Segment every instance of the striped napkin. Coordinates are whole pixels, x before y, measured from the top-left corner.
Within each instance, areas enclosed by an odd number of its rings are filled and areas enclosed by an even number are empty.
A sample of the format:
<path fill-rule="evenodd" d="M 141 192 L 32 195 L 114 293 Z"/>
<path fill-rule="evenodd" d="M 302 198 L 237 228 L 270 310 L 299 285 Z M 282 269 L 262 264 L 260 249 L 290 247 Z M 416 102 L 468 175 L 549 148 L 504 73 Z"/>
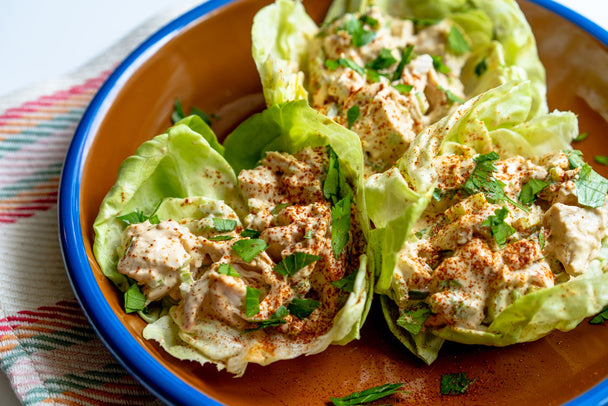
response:
<path fill-rule="evenodd" d="M 95 335 L 75 298 L 65 271 L 58 241 L 57 218 L 57 201 L 59 179 L 64 157 L 79 120 L 95 93 L 116 65 L 141 42 L 161 26 L 197 3 L 190 1 L 147 22 L 86 66 L 69 76 L 0 99 L 0 368 L 7 375 L 18 398 L 25 405 L 45 404 L 80 405 L 149 405 L 161 403 L 126 372 Z"/>

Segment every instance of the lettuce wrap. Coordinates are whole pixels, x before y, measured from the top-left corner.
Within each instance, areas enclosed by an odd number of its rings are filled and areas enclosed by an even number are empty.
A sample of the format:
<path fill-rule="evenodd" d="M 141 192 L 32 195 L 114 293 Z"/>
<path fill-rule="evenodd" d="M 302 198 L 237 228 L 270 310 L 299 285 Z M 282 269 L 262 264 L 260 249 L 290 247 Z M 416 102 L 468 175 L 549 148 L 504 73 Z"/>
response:
<path fill-rule="evenodd" d="M 382 249 L 374 260 L 378 269 L 376 292 L 380 293 L 384 314 L 391 330 L 410 351 L 427 363 L 435 361 L 444 339 L 469 344 L 501 346 L 538 339 L 555 329 L 567 331 L 608 304 L 606 267 L 608 240 L 606 236 L 606 194 L 608 182 L 595 173 L 569 145 L 579 131 L 574 113 L 557 111 L 538 115 L 534 106 L 534 85 L 529 81 L 504 84 L 464 103 L 452 114 L 420 133 L 394 168 L 366 179 L 366 197 L 370 218 L 375 226 L 370 241 Z M 588 185 L 597 195 L 595 199 L 586 199 Z M 530 190 L 531 185 L 541 185 L 531 195 L 519 189 Z M 580 217 L 567 217 L 562 210 L 568 210 Z M 583 223 L 585 216 L 593 219 L 593 225 Z M 518 173 L 526 179 L 517 179 L 512 173 Z M 586 256 L 575 260 L 576 252 Z M 584 228 L 581 234 L 573 233 L 578 228 Z"/>
<path fill-rule="evenodd" d="M 547 113 L 545 72 L 538 55 L 532 31 L 515 1 L 507 0 L 462 2 L 457 0 L 443 1 L 334 1 L 322 25 L 317 28 L 300 2 L 278 0 L 273 4 L 264 8 L 255 16 L 252 31 L 252 52 L 262 83 L 267 105 L 298 99 L 306 99 L 314 108 L 340 124 L 356 132 L 361 139 L 367 173 L 384 172 L 401 156 L 417 133 L 455 110 L 459 104 L 487 90 L 513 80 L 527 80 L 531 82 L 532 116 Z"/>
<path fill-rule="evenodd" d="M 369 226 L 363 194 L 362 155 L 357 136 L 311 109 L 304 101 L 277 105 L 246 120 L 221 145 L 206 124 L 196 116 L 184 118 L 166 132 L 143 144 L 121 165 L 116 183 L 104 199 L 94 225 L 95 233 L 94 253 L 103 272 L 125 295 L 125 310 L 138 312 L 149 323 L 143 332 L 144 338 L 157 341 L 167 352 L 180 359 L 212 364 L 238 376 L 242 376 L 249 361 L 264 365 L 279 360 L 321 352 L 331 344 L 345 344 L 359 337 L 359 331 L 368 312 L 373 292 L 373 270 L 367 260 L 367 239 Z M 267 190 L 270 184 L 259 177 L 274 162 L 279 162 L 272 172 L 282 170 L 286 173 L 277 186 L 281 196 L 252 195 L 251 188 L 260 185 Z M 314 204 L 301 203 L 294 191 L 320 185 Z M 305 168 L 316 169 L 321 180 L 312 178 Z M 261 208 L 265 198 L 272 204 L 271 211 Z M 326 242 L 328 248 L 322 252 L 319 247 Z M 162 255 L 155 256 L 157 245 Z"/>

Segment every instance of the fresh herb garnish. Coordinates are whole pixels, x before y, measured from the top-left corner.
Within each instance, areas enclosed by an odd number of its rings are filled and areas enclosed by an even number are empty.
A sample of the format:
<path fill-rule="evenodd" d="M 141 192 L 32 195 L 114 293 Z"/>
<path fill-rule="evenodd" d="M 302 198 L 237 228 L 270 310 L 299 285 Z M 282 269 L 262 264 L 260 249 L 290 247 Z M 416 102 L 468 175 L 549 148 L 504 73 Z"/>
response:
<path fill-rule="evenodd" d="M 408 291 L 408 298 L 411 300 L 423 300 L 428 297 L 430 293 L 429 292 L 421 291 L 417 291 L 412 290 Z"/>
<path fill-rule="evenodd" d="M 328 144 L 327 148 L 329 159 L 328 167 L 326 177 L 323 186 L 323 191 L 324 197 L 335 205 L 347 192 L 347 190 L 345 178 L 341 170 L 338 156 Z"/>
<path fill-rule="evenodd" d="M 138 285 L 134 282 L 124 294 L 124 307 L 126 313 L 130 313 L 144 310 L 146 302 L 146 297 L 141 291 Z"/>
<path fill-rule="evenodd" d="M 284 258 L 274 267 L 274 271 L 281 275 L 286 276 L 292 276 L 298 272 L 301 269 L 313 263 L 322 258 L 322 257 L 315 255 L 310 254 L 303 252 L 294 252 L 294 253 Z"/>
<path fill-rule="evenodd" d="M 456 26 L 452 26 L 448 35 L 448 45 L 452 52 L 459 55 L 463 54 L 471 50 L 469 44 L 465 38 L 462 33 Z"/>
<path fill-rule="evenodd" d="M 469 194 L 483 193 L 489 201 L 493 203 L 497 201 L 504 200 L 525 211 L 528 211 L 528 209 L 507 196 L 503 188 L 505 184 L 493 177 L 493 172 L 497 170 L 493 163 L 500 155 L 493 151 L 487 154 L 479 155 L 473 159 L 477 165 L 468 178 L 463 187 L 464 191 Z"/>
<path fill-rule="evenodd" d="M 258 289 L 247 286 L 246 288 L 245 305 L 245 312 L 247 317 L 252 317 L 259 313 L 260 309 L 259 302 L 260 290 Z"/>
<path fill-rule="evenodd" d="M 411 306 L 403 311 L 403 312 L 397 320 L 397 324 L 412 334 L 415 335 L 419 334 L 424 324 L 428 318 L 431 314 L 431 310 L 427 304 L 423 302 L 419 302 Z"/>
<path fill-rule="evenodd" d="M 278 215 L 281 211 L 287 207 L 291 206 L 290 205 L 289 203 L 282 203 L 277 205 L 271 210 L 271 214 L 274 216 Z"/>
<path fill-rule="evenodd" d="M 502 247 L 505 243 L 508 237 L 516 232 L 515 228 L 514 228 L 509 224 L 505 222 L 505 220 L 509 213 L 508 209 L 506 207 L 502 207 L 502 208 L 495 210 L 494 215 L 490 215 L 481 225 L 490 227 L 491 234 L 494 238 L 499 247 Z"/>
<path fill-rule="evenodd" d="M 393 86 L 396 90 L 403 94 L 405 94 L 410 93 L 414 86 L 413 85 L 405 84 L 398 84 Z"/>
<path fill-rule="evenodd" d="M 412 21 L 416 26 L 421 27 L 429 26 L 437 24 L 443 20 L 443 18 L 413 18 Z"/>
<path fill-rule="evenodd" d="M 608 156 L 599 155 L 595 155 L 594 157 L 594 161 L 599 164 L 604 165 L 608 165 Z"/>
<path fill-rule="evenodd" d="M 247 228 L 240 233 L 241 237 L 254 239 L 259 237 L 261 233 L 259 231 Z"/>
<path fill-rule="evenodd" d="M 386 384 L 361 391 L 355 392 L 347 396 L 339 398 L 330 397 L 330 399 L 335 406 L 348 406 L 359 405 L 377 400 L 400 392 L 398 391 L 405 383 L 396 383 L 394 384 Z"/>
<path fill-rule="evenodd" d="M 488 68 L 486 59 L 485 58 L 475 65 L 474 71 L 477 77 L 479 77 L 483 75 L 487 70 Z"/>
<path fill-rule="evenodd" d="M 259 330 L 264 328 L 277 326 L 285 323 L 285 318 L 289 313 L 288 309 L 281 305 L 273 314 L 271 317 L 266 320 L 260 321 L 256 327 L 252 329 L 245 330 L 246 333 Z"/>
<path fill-rule="evenodd" d="M 360 109 L 358 105 L 355 105 L 348 109 L 347 114 L 347 120 L 348 128 L 350 129 L 359 116 L 360 112 Z"/>
<path fill-rule="evenodd" d="M 307 230 L 303 237 L 303 238 L 307 239 L 311 239 L 313 236 L 313 230 Z"/>
<path fill-rule="evenodd" d="M 311 299 L 294 298 L 289 304 L 288 307 L 289 312 L 294 316 L 301 320 L 306 318 L 317 308 L 321 305 L 321 302 Z"/>
<path fill-rule="evenodd" d="M 453 103 L 462 103 L 465 101 L 450 90 L 442 87 L 443 86 L 438 86 L 440 90 L 444 92 L 445 93 L 448 100 Z"/>
<path fill-rule="evenodd" d="M 229 235 L 219 235 L 217 236 L 213 236 L 208 238 L 208 240 L 215 241 L 226 241 L 234 239 L 234 237 Z"/>
<path fill-rule="evenodd" d="M 362 76 L 366 75 L 365 74 L 365 69 L 350 59 L 346 58 L 339 58 L 338 61 L 339 65 L 353 70 Z"/>
<path fill-rule="evenodd" d="M 337 281 L 334 281 L 330 282 L 330 283 L 338 288 L 347 292 L 352 293 L 354 289 L 354 284 L 356 279 L 357 273 L 358 272 L 351 272 L 350 274 Z"/>
<path fill-rule="evenodd" d="M 240 275 L 230 264 L 226 263 L 223 263 L 218 266 L 218 268 L 217 272 L 220 274 L 226 275 L 234 277 L 240 277 Z"/>
<path fill-rule="evenodd" d="M 174 124 L 187 116 L 184 111 L 180 100 L 176 98 L 174 104 L 174 109 L 172 114 L 171 119 Z M 190 111 L 190 115 L 196 115 L 200 117 L 209 127 L 212 123 L 211 118 L 217 118 L 217 116 L 208 114 L 202 110 L 198 108 L 193 106 Z"/>
<path fill-rule="evenodd" d="M 573 169 L 579 167 L 580 167 L 586 164 L 583 158 L 582 157 L 582 152 L 579 150 L 565 150 L 562 152 L 564 152 L 568 159 L 569 165 L 569 169 Z"/>
<path fill-rule="evenodd" d="M 378 24 L 378 20 L 368 15 L 364 15 L 366 14 L 359 16 L 359 20 L 363 23 L 368 25 L 371 27 L 376 27 Z"/>
<path fill-rule="evenodd" d="M 519 200 L 522 204 L 530 206 L 536 199 L 539 193 L 546 188 L 549 184 L 541 180 L 536 179 L 532 178 L 527 183 L 523 185 L 519 195 Z"/>
<path fill-rule="evenodd" d="M 351 18 L 345 22 L 344 30 L 350 34 L 352 38 L 352 42 L 354 46 L 359 47 L 366 45 L 375 39 L 377 35 L 375 31 L 370 31 L 365 29 L 364 23 L 368 23 L 368 25 L 373 26 L 368 22 L 374 19 L 362 20 L 351 15 Z"/>
<path fill-rule="evenodd" d="M 445 65 L 442 60 L 442 57 L 437 55 L 433 55 L 435 56 L 431 56 L 433 61 L 433 65 L 434 67 L 438 72 L 446 74 L 450 72 L 450 68 Z"/>
<path fill-rule="evenodd" d="M 545 228 L 541 227 L 538 234 L 538 243 L 540 247 L 541 250 L 544 249 L 545 243 L 545 236 L 544 229 Z"/>
<path fill-rule="evenodd" d="M 590 324 L 601 324 L 605 321 L 608 320 L 608 306 L 605 306 L 602 310 L 602 311 L 592 318 L 589 321 Z"/>
<path fill-rule="evenodd" d="M 238 256 L 248 263 L 260 253 L 264 251 L 267 247 L 266 241 L 259 239 L 245 239 L 236 241 L 233 245 L 232 249 Z"/>
<path fill-rule="evenodd" d="M 478 379 L 476 378 L 472 380 L 467 377 L 465 371 L 460 373 L 452 374 L 444 374 L 441 378 L 441 382 L 440 391 L 442 395 L 458 395 L 466 393 L 472 383 L 473 383 Z"/>
<path fill-rule="evenodd" d="M 234 230 L 237 224 L 237 220 L 218 218 L 213 218 L 214 227 L 217 231 L 221 232 L 225 232 L 232 231 Z"/>
<path fill-rule="evenodd" d="M 351 204 L 351 196 L 348 195 L 333 206 L 331 210 L 332 222 L 332 228 L 331 243 L 334 254 L 336 258 L 341 254 L 349 239 Z"/>
<path fill-rule="evenodd" d="M 585 206 L 596 208 L 604 205 L 608 191 L 608 181 L 592 169 L 586 162 L 579 170 L 578 177 L 574 182 L 576 186 L 577 190 L 578 203 Z"/>
<path fill-rule="evenodd" d="M 160 220 L 156 214 L 156 212 L 160 206 L 161 202 L 160 200 L 155 207 L 150 215 L 145 215 L 142 210 L 137 209 L 134 211 L 123 215 L 117 216 L 117 219 L 122 221 L 128 225 L 142 223 L 148 220 L 152 224 L 159 224 Z"/>
<path fill-rule="evenodd" d="M 366 68 L 378 71 L 384 69 L 388 68 L 394 64 L 397 63 L 397 59 L 395 58 L 390 50 L 386 48 L 382 48 L 377 57 L 373 61 L 369 62 L 365 65 Z"/>
<path fill-rule="evenodd" d="M 392 80 L 395 81 L 400 79 L 402 75 L 403 71 L 405 67 L 411 60 L 413 53 L 414 46 L 411 45 L 405 48 L 404 48 L 402 52 L 401 59 L 394 73 L 393 72 Z"/>
<path fill-rule="evenodd" d="M 580 142 L 584 140 L 589 136 L 589 132 L 585 132 L 580 134 L 572 140 L 574 141 L 572 142 Z"/>

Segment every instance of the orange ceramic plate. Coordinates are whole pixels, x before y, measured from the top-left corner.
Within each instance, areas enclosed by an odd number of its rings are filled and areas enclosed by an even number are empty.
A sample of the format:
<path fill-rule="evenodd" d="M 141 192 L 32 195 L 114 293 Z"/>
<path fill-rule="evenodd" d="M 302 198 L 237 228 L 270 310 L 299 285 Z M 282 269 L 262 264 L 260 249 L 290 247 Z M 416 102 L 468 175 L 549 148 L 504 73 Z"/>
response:
<path fill-rule="evenodd" d="M 361 333 L 362 338 L 345 346 L 333 346 L 321 354 L 278 362 L 265 367 L 250 364 L 243 378 L 236 378 L 215 368 L 177 360 L 163 352 L 155 343 L 143 340 L 141 334 L 144 324 L 140 317 L 123 313 L 120 294 L 98 268 L 92 253 L 94 235 L 92 226 L 102 199 L 115 181 L 118 167 L 141 143 L 166 130 L 176 96 L 180 98 L 186 110 L 194 105 L 223 117 L 213 125 L 220 139 L 243 119 L 264 106 L 259 78 L 250 53 L 250 31 L 253 15 L 268 2 L 252 0 L 211 0 L 174 21 L 154 35 L 120 65 L 100 91 L 83 118 L 67 156 L 60 192 L 60 217 L 61 239 L 66 265 L 76 293 L 99 336 L 123 365 L 154 393 L 167 402 L 180 404 L 277 405 L 323 405 L 331 398 L 387 383 L 404 382 L 404 392 L 387 399 L 389 403 L 434 404 L 561 404 L 571 400 L 596 402 L 608 396 L 608 384 L 601 383 L 608 375 L 608 325 L 592 326 L 585 322 L 569 334 L 557 332 L 535 342 L 499 348 L 446 344 L 436 362 L 428 367 L 411 355 L 389 331 L 375 303 Z M 572 12 L 548 0 L 536 0 L 559 14 L 531 2 L 521 2 L 522 7 L 535 32 L 541 58 L 547 69 L 549 104 L 551 108 L 574 111 L 579 117 L 581 131 L 592 135 L 576 146 L 588 156 L 608 154 L 608 124 L 608 33 Z M 441 374 L 466 372 L 468 377 L 477 379 L 467 394 L 459 396 L 441 396 L 439 388 Z M 308 11 L 318 22 L 325 15 L 329 0 L 304 1 Z M 593 165 L 604 177 L 608 176 L 608 166 Z"/>

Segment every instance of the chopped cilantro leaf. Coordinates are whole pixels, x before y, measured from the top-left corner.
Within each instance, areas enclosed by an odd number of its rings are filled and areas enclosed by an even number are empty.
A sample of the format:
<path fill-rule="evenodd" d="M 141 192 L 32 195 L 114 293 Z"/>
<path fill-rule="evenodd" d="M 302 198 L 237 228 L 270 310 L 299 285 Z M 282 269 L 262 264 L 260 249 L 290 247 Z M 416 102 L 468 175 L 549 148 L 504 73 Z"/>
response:
<path fill-rule="evenodd" d="M 368 15 L 364 15 L 366 14 L 359 16 L 359 20 L 363 23 L 368 25 L 371 27 L 376 27 L 378 24 L 378 20 Z"/>
<path fill-rule="evenodd" d="M 229 235 L 219 235 L 217 236 L 213 236 L 208 238 L 208 240 L 215 241 L 226 241 L 234 239 L 234 237 Z"/>
<path fill-rule="evenodd" d="M 442 21 L 442 18 L 415 18 L 411 20 L 413 21 L 413 22 L 416 26 L 421 27 L 429 26 L 437 24 Z"/>
<path fill-rule="evenodd" d="M 400 79 L 402 75 L 404 69 L 406 65 L 410 62 L 413 55 L 413 51 L 414 45 L 407 46 L 409 47 L 404 48 L 402 52 L 401 59 L 394 73 L 393 72 L 392 80 L 395 81 Z"/>
<path fill-rule="evenodd" d="M 123 215 L 117 216 L 117 219 L 120 220 L 129 225 L 133 224 L 142 223 L 148 220 L 152 224 L 159 224 L 160 221 L 157 215 L 155 214 L 159 207 L 161 202 L 159 202 L 153 210 L 149 216 L 145 215 L 141 210 L 137 209 L 134 211 Z"/>
<path fill-rule="evenodd" d="M 252 317 L 259 313 L 260 309 L 259 302 L 260 290 L 258 289 L 247 286 L 246 288 L 245 305 L 245 312 L 247 317 Z"/>
<path fill-rule="evenodd" d="M 275 216 L 279 214 L 285 208 L 290 206 L 290 204 L 286 203 L 282 203 L 277 205 L 271 210 L 271 214 Z"/>
<path fill-rule="evenodd" d="M 343 196 L 347 191 L 346 182 L 343 174 L 340 168 L 339 159 L 337 155 L 329 145 L 327 147 L 329 157 L 329 161 L 326 178 L 325 178 L 323 186 L 323 193 L 325 198 L 331 201 L 334 206 Z"/>
<path fill-rule="evenodd" d="M 364 26 L 364 21 L 355 17 L 351 15 L 351 18 L 347 19 L 344 26 L 344 30 L 350 34 L 352 38 L 352 42 L 355 47 L 360 47 L 366 45 L 372 41 L 376 38 L 376 32 L 372 31 L 366 30 Z"/>
<path fill-rule="evenodd" d="M 474 160 L 476 164 L 475 168 L 468 178 L 463 187 L 463 190 L 470 195 L 477 193 L 483 193 L 489 201 L 493 203 L 500 200 L 504 200 L 525 211 L 528 211 L 528 209 L 507 196 L 503 188 L 506 184 L 494 178 L 492 174 L 497 169 L 492 162 L 500 158 L 496 152 L 490 152 L 490 153 L 476 156 Z"/>
<path fill-rule="evenodd" d="M 360 405 L 364 403 L 368 403 L 400 392 L 398 390 L 405 384 L 401 383 L 396 383 L 394 384 L 387 384 L 361 391 L 355 392 L 345 397 L 337 398 L 330 397 L 330 399 L 335 406 L 347 406 Z"/>
<path fill-rule="evenodd" d="M 572 142 L 580 142 L 584 140 L 589 136 L 589 132 L 585 132 L 580 134 L 572 140 L 574 141 Z"/>
<path fill-rule="evenodd" d="M 259 237 L 261 233 L 259 231 L 247 228 L 240 233 L 240 234 L 242 237 L 247 238 L 252 238 L 254 239 Z"/>
<path fill-rule="evenodd" d="M 274 271 L 284 276 L 292 276 L 296 274 L 299 270 L 321 259 L 321 257 L 303 252 L 294 252 L 294 253 L 284 258 L 274 267 Z"/>
<path fill-rule="evenodd" d="M 326 60 L 325 61 L 325 65 L 329 70 L 333 71 L 337 69 L 340 65 L 341 64 L 337 61 L 339 60 L 332 60 L 328 59 Z"/>
<path fill-rule="evenodd" d="M 490 215 L 481 225 L 490 227 L 491 234 L 494 238 L 496 242 L 500 247 L 504 245 L 508 237 L 517 231 L 509 224 L 505 222 L 506 216 L 507 218 L 509 212 L 506 207 L 502 207 L 502 208 L 495 210 L 494 215 Z"/>
<path fill-rule="evenodd" d="M 397 320 L 397 324 L 412 334 L 415 335 L 419 334 L 424 324 L 430 315 L 431 314 L 431 310 L 427 304 L 423 302 L 420 302 L 415 304 L 404 310 L 400 316 Z"/>
<path fill-rule="evenodd" d="M 574 181 L 577 191 L 578 203 L 585 206 L 592 207 L 600 207 L 604 205 L 608 191 L 608 181 L 592 169 L 586 162 L 579 171 L 578 178 Z"/>
<path fill-rule="evenodd" d="M 220 274 L 226 275 L 234 277 L 240 277 L 240 275 L 230 264 L 226 263 L 223 263 L 218 266 L 218 268 L 217 272 Z"/>
<path fill-rule="evenodd" d="M 311 299 L 294 298 L 288 305 L 288 309 L 291 314 L 299 319 L 304 319 L 308 317 L 315 309 L 321 305 L 321 302 Z"/>
<path fill-rule="evenodd" d="M 476 378 L 472 380 L 467 378 L 466 373 L 462 372 L 461 373 L 451 374 L 444 374 L 441 378 L 441 382 L 440 391 L 442 395 L 458 395 L 466 393 L 472 383 L 476 382 Z"/>
<path fill-rule="evenodd" d="M 594 161 L 599 164 L 604 165 L 608 165 L 608 156 L 599 155 L 595 155 L 594 157 Z"/>
<path fill-rule="evenodd" d="M 536 179 L 532 178 L 527 183 L 523 185 L 519 195 L 519 200 L 522 204 L 527 205 L 531 205 L 536 199 L 539 193 L 549 185 L 549 184 L 541 180 Z"/>
<path fill-rule="evenodd" d="M 217 231 L 222 232 L 233 231 L 235 228 L 237 224 L 237 220 L 218 218 L 213 218 L 214 227 Z"/>
<path fill-rule="evenodd" d="M 183 110 L 181 102 L 177 97 L 174 102 L 174 109 L 172 113 L 171 119 L 173 123 L 174 124 L 181 120 L 182 119 L 186 116 Z"/>
<path fill-rule="evenodd" d="M 285 318 L 289 313 L 288 309 L 281 305 L 273 314 L 271 317 L 266 320 L 259 322 L 255 328 L 246 330 L 245 332 L 250 332 L 259 330 L 264 328 L 277 326 L 285 323 Z"/>
<path fill-rule="evenodd" d="M 365 74 L 365 69 L 350 59 L 346 58 L 340 58 L 337 60 L 339 65 L 353 70 L 362 76 L 366 75 Z"/>
<path fill-rule="evenodd" d="M 345 291 L 351 293 L 352 291 L 353 293 L 355 280 L 356 280 L 357 272 L 351 272 L 350 274 L 337 281 L 332 281 L 331 284 Z"/>
<path fill-rule="evenodd" d="M 585 165 L 585 162 L 582 157 L 582 152 L 579 150 L 564 150 L 563 152 L 565 153 L 568 159 L 569 163 L 569 169 L 573 169 Z"/>
<path fill-rule="evenodd" d="M 423 300 L 427 297 L 428 297 L 430 293 L 429 292 L 421 291 L 415 291 L 411 290 L 408 292 L 408 296 L 410 300 Z"/>
<path fill-rule="evenodd" d="M 439 86 L 439 89 L 445 93 L 448 100 L 453 103 L 462 103 L 465 101 L 450 90 L 442 87 L 443 86 Z"/>
<path fill-rule="evenodd" d="M 267 245 L 266 241 L 259 239 L 243 239 L 235 242 L 232 247 L 233 251 L 246 262 L 248 263 L 260 253 L 266 249 Z"/>
<path fill-rule="evenodd" d="M 199 116 L 208 126 L 212 126 L 211 116 L 202 110 L 198 108 L 193 106 L 191 109 L 191 114 Z"/>
<path fill-rule="evenodd" d="M 484 58 L 475 66 L 474 71 L 477 77 L 479 77 L 483 75 L 487 70 L 488 68 L 487 63 L 485 58 Z"/>
<path fill-rule="evenodd" d="M 442 60 L 441 56 L 434 55 L 436 56 L 431 56 L 433 61 L 433 65 L 434 67 L 438 72 L 446 74 L 450 72 L 450 68 L 445 65 Z"/>
<path fill-rule="evenodd" d="M 397 63 L 397 59 L 395 58 L 390 50 L 386 48 L 382 48 L 378 56 L 372 61 L 366 64 L 365 67 L 369 69 L 376 70 L 380 70 L 388 68 L 394 64 Z"/>
<path fill-rule="evenodd" d="M 359 116 L 360 112 L 360 109 L 358 105 L 355 105 L 350 108 L 349 108 L 347 112 L 347 116 L 348 128 L 350 129 Z"/>
<path fill-rule="evenodd" d="M 348 195 L 333 206 L 331 210 L 332 220 L 332 228 L 331 243 L 334 254 L 336 258 L 341 254 L 349 239 L 351 204 L 351 196 Z"/>
<path fill-rule="evenodd" d="M 130 313 L 144 310 L 146 302 L 146 297 L 141 291 L 138 285 L 134 282 L 124 294 L 124 307 L 126 313 Z"/>
<path fill-rule="evenodd" d="M 596 316 L 592 317 L 589 321 L 590 324 L 601 324 L 605 321 L 608 320 L 608 306 L 605 306 Z"/>
<path fill-rule="evenodd" d="M 410 93 L 413 88 L 413 85 L 405 84 L 399 84 L 392 86 L 401 93 L 404 94 Z"/>
<path fill-rule="evenodd" d="M 452 26 L 448 35 L 448 45 L 452 52 L 459 55 L 463 54 L 467 52 L 471 49 L 467 41 L 460 30 L 456 26 Z"/>

